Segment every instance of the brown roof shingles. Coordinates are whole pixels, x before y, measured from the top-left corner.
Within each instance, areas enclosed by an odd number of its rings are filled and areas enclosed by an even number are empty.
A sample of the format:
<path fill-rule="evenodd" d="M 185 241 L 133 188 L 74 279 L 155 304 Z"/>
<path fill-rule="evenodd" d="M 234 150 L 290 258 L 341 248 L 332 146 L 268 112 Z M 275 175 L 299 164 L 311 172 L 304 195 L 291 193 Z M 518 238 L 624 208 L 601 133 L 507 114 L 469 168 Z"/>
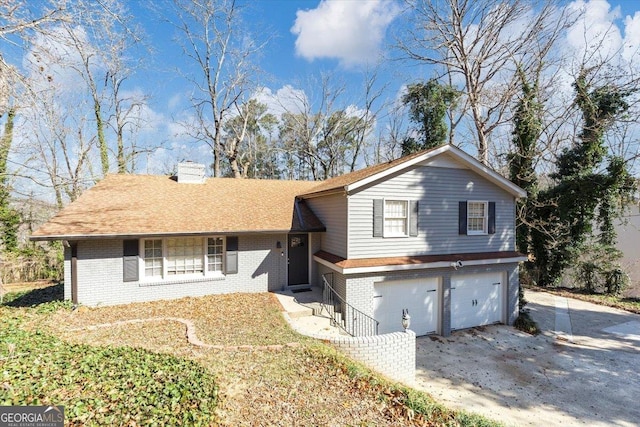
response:
<path fill-rule="evenodd" d="M 179 183 L 165 176 L 127 175 L 109 175 L 33 233 L 32 238 L 66 238 L 96 236 L 123 236 L 214 233 L 295 231 L 322 231 L 324 227 L 311 210 L 302 203 L 299 209 L 295 208 L 296 196 L 317 186 L 319 182 L 303 181 L 287 181 L 222 178 L 209 178 L 202 184 L 191 184 Z M 302 221 L 297 216 L 296 211 L 300 213 Z"/>
<path fill-rule="evenodd" d="M 306 196 L 340 189 L 377 174 L 385 171 L 403 163 L 424 155 L 429 152 L 434 150 L 439 147 L 429 149 L 417 152 L 397 159 L 367 167 L 363 169 L 342 175 L 319 182 L 317 184 L 312 190 L 303 195 Z"/>

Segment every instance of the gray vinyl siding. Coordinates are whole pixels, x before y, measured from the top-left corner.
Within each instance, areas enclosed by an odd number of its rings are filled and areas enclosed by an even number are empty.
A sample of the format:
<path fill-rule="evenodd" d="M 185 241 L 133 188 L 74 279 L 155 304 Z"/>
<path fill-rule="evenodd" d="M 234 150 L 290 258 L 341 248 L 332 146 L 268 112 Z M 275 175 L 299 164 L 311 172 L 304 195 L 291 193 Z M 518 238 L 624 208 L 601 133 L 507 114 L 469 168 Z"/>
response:
<path fill-rule="evenodd" d="M 361 258 L 417 255 L 491 252 L 515 250 L 515 201 L 513 196 L 480 176 L 466 169 L 459 169 L 423 166 L 417 167 L 373 185 L 348 197 L 349 218 L 348 259 Z M 418 236 L 396 238 L 373 237 L 373 199 L 386 199 L 419 200 Z M 470 236 L 458 234 L 458 202 L 464 200 L 492 201 L 496 203 L 496 233 L 490 235 Z"/>
<path fill-rule="evenodd" d="M 121 304 L 187 297 L 194 297 L 207 295 L 240 292 L 264 292 L 282 289 L 286 280 L 286 257 L 281 255 L 282 249 L 277 248 L 278 241 L 286 245 L 287 235 L 239 235 L 238 260 L 238 273 L 219 277 L 207 277 L 149 282 L 139 281 L 123 282 L 123 240 L 112 239 L 78 241 L 78 301 L 82 304 L 91 306 Z M 70 274 L 70 250 L 65 249 L 65 299 L 71 299 Z"/>
<path fill-rule="evenodd" d="M 347 254 L 347 199 L 341 194 L 332 195 L 308 199 L 306 201 L 310 208 L 326 227 L 326 232 L 321 234 L 321 249 L 346 258 Z"/>

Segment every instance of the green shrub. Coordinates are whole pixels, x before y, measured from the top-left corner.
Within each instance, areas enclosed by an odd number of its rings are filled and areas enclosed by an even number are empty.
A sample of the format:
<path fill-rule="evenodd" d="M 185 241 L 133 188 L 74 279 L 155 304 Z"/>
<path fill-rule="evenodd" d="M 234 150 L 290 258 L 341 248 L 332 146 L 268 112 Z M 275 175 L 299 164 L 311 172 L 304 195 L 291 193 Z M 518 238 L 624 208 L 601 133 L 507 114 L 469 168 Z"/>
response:
<path fill-rule="evenodd" d="M 521 311 L 518 317 L 514 323 L 515 328 L 522 331 L 534 335 L 536 335 L 541 332 L 536 322 L 530 317 L 529 313 L 525 311 Z"/>

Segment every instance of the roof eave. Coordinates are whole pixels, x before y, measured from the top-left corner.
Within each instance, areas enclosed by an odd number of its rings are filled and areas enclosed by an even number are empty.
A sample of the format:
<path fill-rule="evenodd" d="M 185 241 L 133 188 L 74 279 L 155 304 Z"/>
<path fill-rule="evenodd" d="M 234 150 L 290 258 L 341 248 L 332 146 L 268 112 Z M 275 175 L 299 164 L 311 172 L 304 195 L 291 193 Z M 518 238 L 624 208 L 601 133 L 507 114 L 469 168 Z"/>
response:
<path fill-rule="evenodd" d="M 336 194 L 345 194 L 346 190 L 346 186 L 341 186 L 333 188 L 327 190 L 317 191 L 319 192 L 306 193 L 296 196 L 301 199 L 309 199 L 319 197 Z"/>
<path fill-rule="evenodd" d="M 473 171 L 485 176 L 497 185 L 517 198 L 527 198 L 527 192 L 521 188 L 491 169 L 484 165 L 468 154 L 452 145 L 448 144 L 423 153 L 423 155 L 413 158 L 363 179 L 344 187 L 348 195 L 360 188 L 388 176 L 404 170 L 417 164 L 447 152 L 455 156 L 469 167 Z"/>
<path fill-rule="evenodd" d="M 176 232 L 162 232 L 152 233 L 148 232 L 142 233 L 124 233 L 102 234 L 76 234 L 29 236 L 30 241 L 55 241 L 66 240 L 70 241 L 83 240 L 118 239 L 136 239 L 148 237 L 200 236 L 214 235 L 227 236 L 233 235 L 266 234 L 279 234 L 317 232 L 326 232 L 326 227 L 313 227 L 315 228 L 297 229 L 273 229 L 251 230 L 217 231 L 208 231 L 186 232 L 182 231 Z"/>

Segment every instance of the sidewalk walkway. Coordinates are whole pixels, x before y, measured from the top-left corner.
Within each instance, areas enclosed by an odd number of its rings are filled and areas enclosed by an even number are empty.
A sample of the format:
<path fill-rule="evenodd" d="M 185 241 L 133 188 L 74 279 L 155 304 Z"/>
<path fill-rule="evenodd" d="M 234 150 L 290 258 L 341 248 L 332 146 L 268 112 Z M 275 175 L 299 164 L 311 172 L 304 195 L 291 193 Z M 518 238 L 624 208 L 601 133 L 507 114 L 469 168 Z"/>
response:
<path fill-rule="evenodd" d="M 273 292 L 283 308 L 283 313 L 285 318 L 294 330 L 303 335 L 320 339 L 339 336 L 344 336 L 346 333 L 337 327 L 332 326 L 330 319 L 325 311 L 321 311 L 322 291 L 319 287 L 309 287 L 308 290 L 304 290 L 295 292 L 288 290 Z"/>

